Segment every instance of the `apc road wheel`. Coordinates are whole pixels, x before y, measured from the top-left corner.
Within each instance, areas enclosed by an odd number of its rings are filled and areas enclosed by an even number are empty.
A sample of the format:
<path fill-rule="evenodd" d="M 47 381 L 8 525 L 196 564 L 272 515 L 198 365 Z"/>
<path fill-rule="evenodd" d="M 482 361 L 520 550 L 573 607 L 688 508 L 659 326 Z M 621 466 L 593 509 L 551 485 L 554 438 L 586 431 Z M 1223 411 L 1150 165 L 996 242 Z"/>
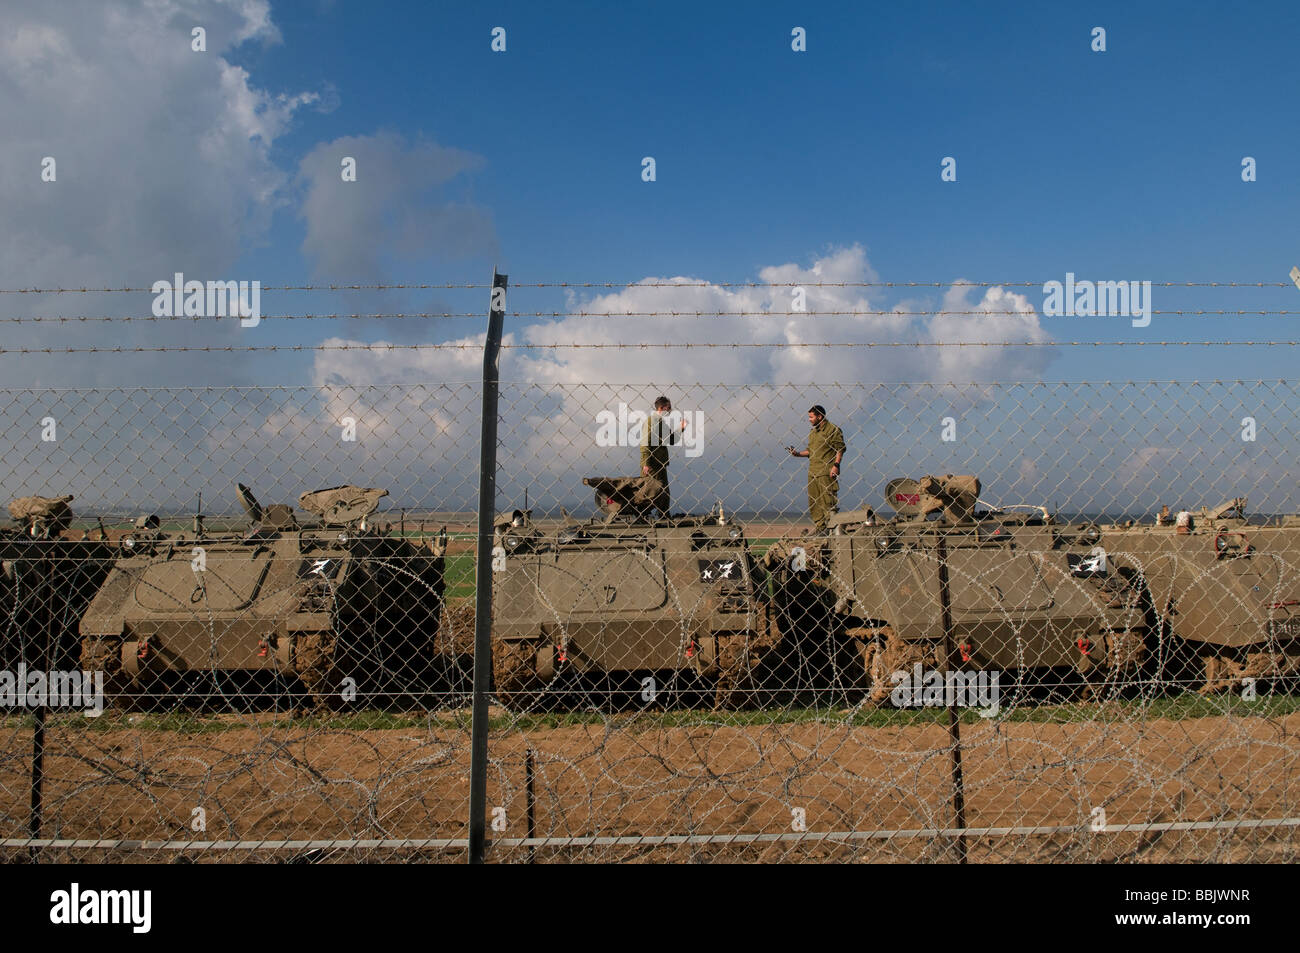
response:
<path fill-rule="evenodd" d="M 536 660 L 539 649 L 535 643 L 498 641 L 492 645 L 493 691 L 499 704 L 514 712 L 527 712 L 539 710 L 547 699 L 546 682 L 538 673 Z"/>
<path fill-rule="evenodd" d="M 299 635 L 295 642 L 294 669 L 316 706 L 327 709 L 340 708 L 344 702 L 342 691 L 343 675 L 335 669 L 337 638 L 331 633 L 312 633 Z"/>
<path fill-rule="evenodd" d="M 1075 671 L 1081 680 L 1075 695 L 1077 701 L 1096 703 L 1122 696 L 1126 692 L 1147 690 L 1143 684 L 1144 673 L 1150 668 L 1148 656 L 1147 635 L 1143 628 L 1109 628 L 1100 637 L 1083 644 L 1086 640 L 1076 641 L 1076 648 L 1081 654 L 1085 647 L 1097 657 L 1087 659 L 1090 664 L 1081 664 L 1083 658 L 1076 662 Z"/>
<path fill-rule="evenodd" d="M 715 684 L 714 705 L 715 709 L 733 709 L 757 707 L 762 701 L 763 673 L 777 660 L 778 648 L 782 642 L 782 634 L 773 614 L 765 611 L 762 630 L 756 632 L 752 631 L 728 637 L 719 654 L 718 663 L 720 670 Z"/>
<path fill-rule="evenodd" d="M 891 626 L 883 626 L 877 629 L 854 632 L 853 636 L 859 643 L 867 701 L 874 705 L 884 705 L 889 699 L 896 685 L 892 678 L 894 672 L 911 671 L 917 662 L 926 668 L 941 668 L 941 646 L 930 642 L 909 642 L 900 637 Z"/>
<path fill-rule="evenodd" d="M 1203 665 L 1203 682 L 1195 691 L 1203 695 L 1242 690 L 1247 684 L 1262 681 L 1286 683 L 1293 680 L 1300 668 L 1300 655 L 1293 646 L 1292 652 L 1266 649 L 1262 650 L 1257 645 L 1235 650 L 1206 645 L 1201 648 L 1200 658 Z"/>
<path fill-rule="evenodd" d="M 140 684 L 122 671 L 121 658 L 121 641 L 98 638 L 83 640 L 80 663 L 84 671 L 104 673 L 104 699 L 106 703 L 124 710 L 135 710 L 143 707 Z"/>

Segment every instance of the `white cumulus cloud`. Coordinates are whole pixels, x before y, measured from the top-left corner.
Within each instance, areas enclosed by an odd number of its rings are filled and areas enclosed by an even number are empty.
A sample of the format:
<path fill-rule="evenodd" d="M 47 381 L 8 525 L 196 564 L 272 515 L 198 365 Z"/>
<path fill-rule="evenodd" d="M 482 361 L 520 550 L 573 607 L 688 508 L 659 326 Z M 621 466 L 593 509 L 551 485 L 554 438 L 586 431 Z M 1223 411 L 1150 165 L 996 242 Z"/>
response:
<path fill-rule="evenodd" d="M 235 261 L 266 238 L 274 211 L 288 200 L 289 176 L 272 161 L 271 150 L 298 111 L 319 98 L 314 91 L 274 92 L 257 86 L 247 71 L 227 58 L 240 43 L 279 43 L 266 0 L 68 0 L 59 3 L 9 2 L 0 11 L 0 169 L 0 206 L 6 210 L 0 237 L 0 285 L 7 287 L 145 287 L 178 271 L 199 279 L 230 278 Z M 100 323 L 68 327 L 19 325 L 5 336 L 10 346 L 182 343 L 192 339 L 196 329 Z M 150 294 L 9 297 L 5 314 L 149 314 Z M 102 381 L 122 378 L 125 360 L 70 356 L 7 364 L 9 381 Z M 195 364 L 179 354 L 148 362 L 156 380 L 185 380 Z M 210 344 L 224 344 L 238 331 L 206 328 Z M 193 51 L 191 29 L 206 29 L 206 52 Z M 44 158 L 55 160 L 56 181 L 41 181 Z"/>

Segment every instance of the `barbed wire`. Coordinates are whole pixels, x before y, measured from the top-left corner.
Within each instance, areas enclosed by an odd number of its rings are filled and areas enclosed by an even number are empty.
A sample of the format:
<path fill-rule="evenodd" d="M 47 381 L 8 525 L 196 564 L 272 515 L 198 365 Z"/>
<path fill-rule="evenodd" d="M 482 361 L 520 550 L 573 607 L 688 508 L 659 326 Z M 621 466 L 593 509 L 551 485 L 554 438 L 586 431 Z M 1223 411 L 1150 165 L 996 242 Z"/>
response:
<path fill-rule="evenodd" d="M 524 311 L 504 312 L 505 317 L 515 318 L 706 317 L 728 318 L 735 317 L 926 316 L 970 316 L 1107 317 L 1112 315 L 1086 315 L 1076 316 L 1040 315 L 1034 311 L 971 308 L 931 310 L 864 309 L 832 310 L 809 309 L 805 311 L 742 310 L 736 311 L 709 310 L 611 311 Z M 67 323 L 144 321 L 151 322 L 187 322 L 244 320 L 240 315 L 149 315 L 97 316 L 65 315 L 0 317 L 0 323 Z M 451 319 L 484 318 L 483 311 L 469 312 L 434 312 L 316 313 L 259 315 L 257 320 L 431 319 Z M 1300 316 L 1300 310 L 1276 309 L 1151 309 L 1151 316 Z"/>
<path fill-rule="evenodd" d="M 1300 341 L 1224 341 L 1025 341 L 969 342 L 942 341 L 900 342 L 705 342 L 626 343 L 604 342 L 582 343 L 539 343 L 501 344 L 502 348 L 525 349 L 570 348 L 730 348 L 802 347 L 847 348 L 960 347 L 1127 347 L 1131 346 L 1172 347 L 1296 346 Z"/>
<path fill-rule="evenodd" d="M 243 384 L 125 385 L 118 384 L 79 386 L 0 386 L 0 395 L 47 393 L 51 394 L 124 393 L 187 393 L 217 391 L 230 392 L 284 393 L 314 390 L 323 392 L 346 391 L 387 391 L 409 389 L 464 387 L 478 387 L 482 381 L 470 379 L 444 380 L 433 381 L 327 384 Z M 899 381 L 861 380 L 838 380 L 832 383 L 837 387 L 871 388 L 882 387 L 894 388 L 905 385 L 919 389 L 961 387 L 1021 389 L 1028 387 L 1094 387 L 1174 385 L 1184 387 L 1231 383 L 1242 385 L 1286 385 L 1293 382 L 1288 378 L 1259 377 L 1253 378 L 1126 378 L 1121 380 L 1101 379 L 1000 379 L 996 381 L 936 380 Z M 588 387 L 607 386 L 656 388 L 662 385 L 642 380 L 583 382 Z M 500 378 L 498 384 L 516 386 L 541 386 L 537 379 L 508 377 Z M 751 386 L 767 388 L 799 388 L 805 385 L 794 382 L 760 382 Z M 730 388 L 751 387 L 749 383 L 719 382 L 716 386 Z"/>
<path fill-rule="evenodd" d="M 878 287 L 884 288 L 945 287 L 1042 287 L 1047 281 L 854 281 L 834 282 L 823 281 L 751 282 L 693 281 L 562 281 L 512 282 L 510 288 L 734 288 L 817 287 L 821 288 Z M 358 283 L 283 285 L 261 285 L 260 291 L 425 290 L 456 289 L 487 289 L 492 287 L 491 282 L 401 283 Z M 0 288 L 0 294 L 157 293 L 151 287 L 117 287 Z M 1226 287 L 1281 288 L 1293 286 L 1293 282 L 1285 281 L 1264 282 L 1211 281 L 1151 281 L 1151 287 Z"/>
<path fill-rule="evenodd" d="M 1300 345 L 1300 341 L 1253 341 L 1071 341 L 927 342 L 625 342 L 503 343 L 501 349 L 537 350 L 560 349 L 679 349 L 830 348 L 981 347 L 985 348 L 1026 347 L 1290 347 Z M 16 348 L 0 348 L 0 354 L 135 353 L 180 352 L 332 351 L 392 351 L 483 350 L 478 343 L 407 344 L 366 344 L 234 345 L 83 346 Z"/>

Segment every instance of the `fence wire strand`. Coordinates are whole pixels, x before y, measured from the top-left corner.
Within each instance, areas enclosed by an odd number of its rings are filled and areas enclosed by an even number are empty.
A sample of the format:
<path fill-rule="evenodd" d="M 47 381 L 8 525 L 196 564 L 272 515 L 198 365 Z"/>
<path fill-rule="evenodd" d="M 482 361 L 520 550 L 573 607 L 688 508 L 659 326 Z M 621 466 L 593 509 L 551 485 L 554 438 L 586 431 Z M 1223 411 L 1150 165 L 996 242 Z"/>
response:
<path fill-rule="evenodd" d="M 582 318 L 705 317 L 728 318 L 748 317 L 785 318 L 821 317 L 1008 316 L 1026 317 L 1031 313 L 1022 310 L 972 309 L 911 310 L 893 309 L 794 310 L 787 312 L 772 310 L 706 310 L 610 311 L 566 310 L 504 312 L 507 318 L 547 317 L 559 319 Z M 0 323 L 67 324 L 106 322 L 229 322 L 241 319 L 238 315 L 148 315 L 110 316 L 61 315 L 0 317 Z M 353 313 L 318 313 L 260 315 L 258 320 L 389 320 L 482 318 L 478 312 L 357 312 Z M 1291 316 L 1300 314 L 1293 310 L 1155 309 L 1150 312 L 1153 316 L 1223 317 L 1228 316 Z"/>
<path fill-rule="evenodd" d="M 841 281 L 734 282 L 691 280 L 658 281 L 654 280 L 592 282 L 561 281 L 513 282 L 513 288 L 690 288 L 695 287 L 748 288 L 799 287 L 834 288 L 993 287 L 1042 287 L 1046 281 L 975 281 L 959 280 L 937 281 Z M 316 291 L 327 292 L 381 290 L 491 289 L 491 282 L 400 283 L 347 283 L 280 285 L 261 285 L 263 291 Z M 0 288 L 0 294 L 157 293 L 150 287 L 115 287 Z M 1281 281 L 1266 282 L 1212 281 L 1151 281 L 1152 287 L 1271 288 L 1291 287 L 1295 282 Z"/>
<path fill-rule="evenodd" d="M 775 349 L 980 348 L 1137 348 L 1293 347 L 1300 343 L 1294 340 L 1118 341 L 1003 341 L 789 342 L 588 342 L 506 343 L 501 345 L 502 350 L 607 350 Z M 482 346 L 472 343 L 400 344 L 382 342 L 378 343 L 266 345 L 175 345 L 31 347 L 0 348 L 0 354 L 110 354 L 187 352 L 218 353 L 347 351 L 379 352 L 478 351 Z"/>

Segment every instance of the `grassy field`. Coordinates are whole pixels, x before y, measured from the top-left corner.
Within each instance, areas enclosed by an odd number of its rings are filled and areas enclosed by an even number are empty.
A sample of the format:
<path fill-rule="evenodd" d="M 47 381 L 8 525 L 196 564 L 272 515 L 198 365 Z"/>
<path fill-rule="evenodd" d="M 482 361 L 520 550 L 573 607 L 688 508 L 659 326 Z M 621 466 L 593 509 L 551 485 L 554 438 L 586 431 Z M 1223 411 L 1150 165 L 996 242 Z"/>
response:
<path fill-rule="evenodd" d="M 716 711 L 708 709 L 652 709 L 615 713 L 584 711 L 515 714 L 495 706 L 490 717 L 491 730 L 529 731 L 567 726 L 611 724 L 626 731 L 713 725 L 762 726 L 813 723 L 881 728 L 947 723 L 946 708 L 898 709 L 865 705 L 853 708 L 788 708 L 740 711 Z M 321 730 L 328 731 L 470 729 L 470 711 L 466 709 L 424 712 L 393 712 L 376 710 L 295 717 L 273 713 L 246 715 L 206 715 L 182 712 L 162 713 L 132 713 L 111 711 L 92 719 L 79 714 L 50 714 L 46 725 L 95 732 L 128 729 L 202 734 L 257 726 L 264 730 Z M 1284 695 L 1261 696 L 1249 702 L 1236 696 L 1203 697 L 1191 693 L 1169 698 L 1060 705 L 1032 704 L 1001 712 L 996 721 L 1061 724 L 1103 721 L 1107 722 L 1176 721 L 1206 717 L 1274 718 L 1300 711 L 1300 697 Z M 0 716 L 0 730 L 13 731 L 32 727 L 31 715 Z M 962 724 L 977 724 L 984 721 L 975 709 L 960 711 Z"/>
<path fill-rule="evenodd" d="M 446 600 L 473 599 L 475 591 L 475 552 L 449 554 L 446 558 L 445 566 Z"/>

